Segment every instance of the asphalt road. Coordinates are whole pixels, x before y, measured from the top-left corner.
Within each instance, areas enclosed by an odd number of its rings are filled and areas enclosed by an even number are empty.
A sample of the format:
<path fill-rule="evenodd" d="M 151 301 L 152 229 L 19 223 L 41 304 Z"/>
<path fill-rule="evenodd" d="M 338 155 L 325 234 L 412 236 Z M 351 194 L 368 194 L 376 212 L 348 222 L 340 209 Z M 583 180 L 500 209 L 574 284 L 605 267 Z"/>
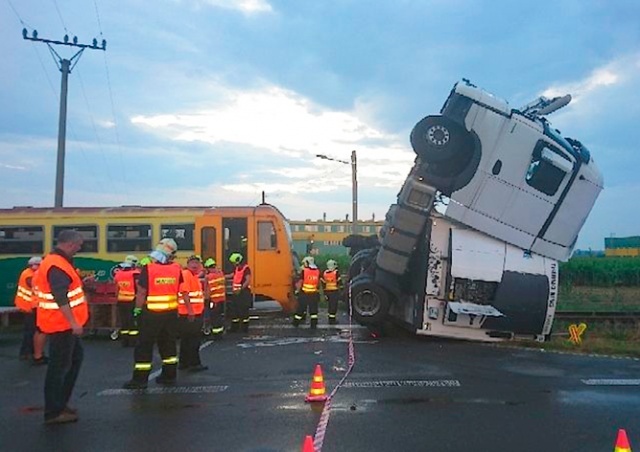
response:
<path fill-rule="evenodd" d="M 333 399 L 322 451 L 612 451 L 618 428 L 626 428 L 632 447 L 640 448 L 640 360 L 581 356 L 416 337 L 397 331 L 381 339 L 374 339 L 362 328 L 353 329 L 355 367 Z M 71 402 L 80 412 L 80 421 L 74 424 L 45 427 L 42 423 L 44 369 L 18 361 L 19 333 L 0 335 L 0 451 L 301 451 L 304 436 L 315 433 L 323 406 L 304 402 L 316 363 L 321 364 L 329 393 L 348 369 L 347 328 L 293 329 L 286 319 L 270 317 L 256 321 L 248 335 L 228 335 L 220 342 L 204 341 L 201 356 L 210 369 L 199 374 L 180 374 L 178 387 L 166 390 L 152 382 L 143 394 L 119 389 L 130 377 L 133 364 L 132 351 L 104 337 L 85 340 L 85 361 Z"/>

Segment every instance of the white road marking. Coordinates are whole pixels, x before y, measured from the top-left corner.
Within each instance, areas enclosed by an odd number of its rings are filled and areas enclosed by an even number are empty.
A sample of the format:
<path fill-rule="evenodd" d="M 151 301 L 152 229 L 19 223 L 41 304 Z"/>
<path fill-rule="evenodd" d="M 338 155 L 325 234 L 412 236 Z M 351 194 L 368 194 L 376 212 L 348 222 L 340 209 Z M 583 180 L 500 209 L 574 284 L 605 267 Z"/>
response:
<path fill-rule="evenodd" d="M 460 387 L 461 385 L 458 380 L 383 380 L 381 381 L 348 381 L 343 384 L 343 388 L 372 388 L 395 387 Z"/>
<path fill-rule="evenodd" d="M 101 391 L 96 395 L 101 396 L 137 395 L 136 394 L 154 395 L 161 394 L 188 394 L 211 393 L 216 393 L 226 391 L 229 387 L 225 385 L 220 385 L 218 386 L 195 386 L 173 387 L 158 387 L 143 389 L 109 389 Z"/>
<path fill-rule="evenodd" d="M 588 385 L 601 386 L 640 386 L 640 379 L 587 379 L 585 380 L 581 380 L 584 384 Z"/>

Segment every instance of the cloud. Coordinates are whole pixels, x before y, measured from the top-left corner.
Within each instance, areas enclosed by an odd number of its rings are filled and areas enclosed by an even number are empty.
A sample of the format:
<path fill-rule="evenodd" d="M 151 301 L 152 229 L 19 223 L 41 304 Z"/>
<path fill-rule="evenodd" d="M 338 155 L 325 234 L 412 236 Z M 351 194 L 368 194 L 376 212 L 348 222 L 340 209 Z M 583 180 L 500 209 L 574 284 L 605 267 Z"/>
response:
<path fill-rule="evenodd" d="M 2 163 L 0 161 L 0 167 L 10 169 L 24 171 L 28 170 L 27 169 L 26 167 L 18 165 L 13 165 Z"/>
<path fill-rule="evenodd" d="M 114 128 L 116 125 L 114 121 L 110 120 L 99 120 L 95 122 L 97 123 L 97 125 L 103 128 L 107 129 Z"/>
<path fill-rule="evenodd" d="M 200 0 L 199 3 L 201 4 L 228 9 L 238 10 L 245 14 L 269 13 L 273 11 L 272 7 L 266 0 Z"/>

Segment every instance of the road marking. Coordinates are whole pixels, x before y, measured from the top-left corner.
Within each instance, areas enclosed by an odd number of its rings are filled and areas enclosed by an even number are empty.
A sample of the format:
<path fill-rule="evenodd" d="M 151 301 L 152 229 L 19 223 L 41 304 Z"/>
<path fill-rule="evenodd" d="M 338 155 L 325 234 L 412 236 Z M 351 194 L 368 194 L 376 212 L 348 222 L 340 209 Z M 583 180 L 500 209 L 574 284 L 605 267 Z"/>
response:
<path fill-rule="evenodd" d="M 188 394 L 211 393 L 219 393 L 227 390 L 229 386 L 224 385 L 220 386 L 196 386 L 174 387 L 159 387 L 143 389 L 109 389 L 101 391 L 96 395 L 101 396 L 137 395 L 140 394 L 150 395 L 165 394 Z"/>
<path fill-rule="evenodd" d="M 588 385 L 611 386 L 640 386 L 640 379 L 587 379 L 585 380 L 581 380 L 584 384 Z"/>
<path fill-rule="evenodd" d="M 348 343 L 350 339 L 336 336 L 332 336 L 328 337 L 309 337 L 287 338 L 276 339 L 276 340 L 247 343 L 238 343 L 237 346 L 242 348 L 272 347 L 298 344 L 319 342 L 336 343 Z M 353 341 L 354 343 L 371 344 L 377 343 L 376 339 L 366 341 Z"/>
<path fill-rule="evenodd" d="M 150 379 L 150 380 L 155 378 L 160 375 L 160 374 L 162 370 L 161 368 L 151 372 L 148 378 Z M 199 349 L 200 351 L 212 344 L 214 342 L 211 340 L 209 340 L 200 345 Z"/>
<path fill-rule="evenodd" d="M 345 382 L 343 385 L 344 388 L 371 388 L 394 387 L 460 387 L 461 385 L 458 380 L 384 380 L 380 381 L 357 381 Z"/>

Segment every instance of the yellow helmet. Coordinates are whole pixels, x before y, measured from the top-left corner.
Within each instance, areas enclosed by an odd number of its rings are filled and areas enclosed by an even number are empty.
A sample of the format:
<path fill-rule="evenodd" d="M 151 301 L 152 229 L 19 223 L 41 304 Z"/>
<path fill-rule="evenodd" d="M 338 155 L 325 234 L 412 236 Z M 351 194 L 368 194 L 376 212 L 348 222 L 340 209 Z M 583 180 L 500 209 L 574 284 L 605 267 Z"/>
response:
<path fill-rule="evenodd" d="M 242 254 L 238 253 L 232 253 L 230 257 L 229 256 L 229 260 L 231 263 L 238 264 L 241 262 L 242 262 L 243 258 Z"/>
<path fill-rule="evenodd" d="M 151 258 L 147 256 L 145 256 L 139 261 L 139 265 L 141 266 L 145 266 L 152 262 Z"/>
<path fill-rule="evenodd" d="M 208 258 L 204 263 L 204 267 L 208 268 L 217 266 L 216 265 L 216 263 L 215 259 L 212 258 Z"/>

